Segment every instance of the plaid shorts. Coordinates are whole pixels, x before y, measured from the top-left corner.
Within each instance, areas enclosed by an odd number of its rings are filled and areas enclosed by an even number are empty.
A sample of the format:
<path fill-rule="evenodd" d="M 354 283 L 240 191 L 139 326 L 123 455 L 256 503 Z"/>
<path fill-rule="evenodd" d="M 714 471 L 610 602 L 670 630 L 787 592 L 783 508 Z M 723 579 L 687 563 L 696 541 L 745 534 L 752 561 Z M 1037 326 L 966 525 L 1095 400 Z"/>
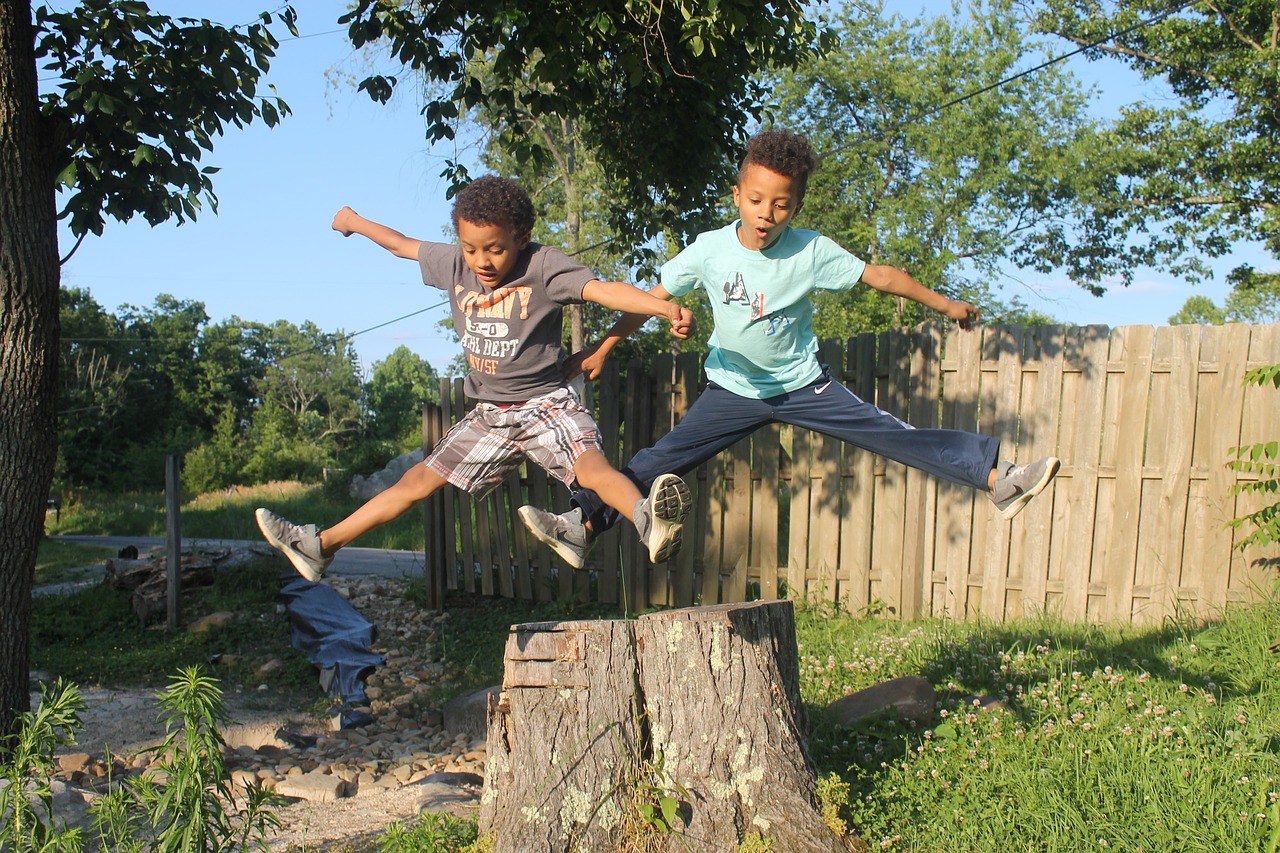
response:
<path fill-rule="evenodd" d="M 480 497 L 495 487 L 527 458 L 570 487 L 575 482 L 574 463 L 584 453 L 591 450 L 602 451 L 601 435 L 594 419 L 571 390 L 564 388 L 526 402 L 507 406 L 481 402 L 449 430 L 423 463 L 454 486 Z"/>

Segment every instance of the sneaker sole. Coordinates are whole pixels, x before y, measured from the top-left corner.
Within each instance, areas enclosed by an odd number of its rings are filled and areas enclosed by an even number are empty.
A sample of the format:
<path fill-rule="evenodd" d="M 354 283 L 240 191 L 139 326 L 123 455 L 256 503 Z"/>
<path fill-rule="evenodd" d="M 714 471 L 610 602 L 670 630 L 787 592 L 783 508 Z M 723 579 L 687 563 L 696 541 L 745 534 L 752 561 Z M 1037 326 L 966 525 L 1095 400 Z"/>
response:
<path fill-rule="evenodd" d="M 323 576 L 323 572 L 318 573 L 313 570 L 304 556 L 270 532 L 263 519 L 264 508 L 260 508 L 255 511 L 255 519 L 262 534 L 269 544 L 284 554 L 298 573 L 311 582 L 318 582 Z"/>
<path fill-rule="evenodd" d="M 1032 487 L 1021 494 L 1008 506 L 1001 510 L 1002 518 L 1011 519 L 1019 513 L 1033 497 L 1039 494 L 1056 475 L 1060 467 L 1060 460 L 1054 457 L 1049 457 L 1049 461 L 1044 474 Z"/>
<path fill-rule="evenodd" d="M 674 474 L 663 474 L 655 480 L 649 491 L 649 504 L 651 509 L 653 528 L 650 533 L 649 556 L 651 563 L 668 562 L 678 554 L 682 546 L 683 522 L 691 508 L 691 492 L 682 479 Z"/>
<path fill-rule="evenodd" d="M 583 569 L 585 565 L 585 554 L 579 552 L 567 544 L 553 537 L 549 537 L 537 528 L 533 522 L 533 512 L 531 507 L 523 506 L 518 509 L 518 516 L 532 535 L 540 542 L 546 545 L 566 563 L 574 569 Z"/>

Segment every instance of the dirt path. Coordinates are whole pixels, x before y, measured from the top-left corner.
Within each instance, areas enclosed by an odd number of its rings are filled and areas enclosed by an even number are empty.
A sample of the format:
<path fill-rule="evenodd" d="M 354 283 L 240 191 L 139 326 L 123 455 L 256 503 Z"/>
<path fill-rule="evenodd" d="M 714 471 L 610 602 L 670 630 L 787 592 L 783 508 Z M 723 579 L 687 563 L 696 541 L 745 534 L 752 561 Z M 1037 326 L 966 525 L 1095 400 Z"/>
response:
<path fill-rule="evenodd" d="M 253 778 L 289 797 L 288 804 L 275 812 L 283 825 L 270 839 L 274 850 L 373 851 L 390 824 L 409 821 L 424 810 L 474 814 L 484 772 L 484 737 L 446 730 L 441 711 L 427 711 L 418 694 L 437 672 L 418 655 L 380 648 L 388 662 L 367 679 L 373 722 L 356 730 L 332 731 L 328 720 L 309 716 L 294 703 L 266 693 L 226 693 L 223 700 L 235 725 L 221 732 L 228 744 L 227 767 L 236 782 Z M 76 745 L 61 748 L 54 810 L 73 825 L 90 826 L 89 806 L 102 786 L 103 758 L 109 753 L 119 759 L 114 774 L 144 772 L 149 761 L 146 749 L 161 742 L 165 733 L 154 689 L 81 688 L 85 703 Z M 396 582 L 372 578 L 340 581 L 355 606 L 379 626 L 381 637 L 433 636 L 435 617 L 404 601 Z"/>

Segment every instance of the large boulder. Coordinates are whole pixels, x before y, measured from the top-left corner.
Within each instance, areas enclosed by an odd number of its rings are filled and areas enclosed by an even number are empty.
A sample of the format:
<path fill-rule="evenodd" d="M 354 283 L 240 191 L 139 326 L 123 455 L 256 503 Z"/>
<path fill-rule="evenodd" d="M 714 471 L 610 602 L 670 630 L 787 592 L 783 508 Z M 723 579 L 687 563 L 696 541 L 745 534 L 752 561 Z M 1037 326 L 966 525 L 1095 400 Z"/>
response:
<path fill-rule="evenodd" d="M 368 476 L 356 475 L 351 478 L 350 495 L 363 500 L 368 500 L 396 483 L 406 471 L 423 461 L 425 454 L 423 450 L 418 449 L 392 459 L 385 468 Z"/>

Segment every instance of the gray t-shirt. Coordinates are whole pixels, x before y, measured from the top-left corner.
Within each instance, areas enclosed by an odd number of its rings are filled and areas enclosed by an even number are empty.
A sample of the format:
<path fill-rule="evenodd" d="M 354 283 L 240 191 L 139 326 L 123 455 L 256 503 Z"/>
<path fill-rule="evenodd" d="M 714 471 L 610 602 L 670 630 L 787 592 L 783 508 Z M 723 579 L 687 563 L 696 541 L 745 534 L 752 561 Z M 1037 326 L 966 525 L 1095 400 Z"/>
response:
<path fill-rule="evenodd" d="M 464 384 L 465 393 L 473 399 L 498 403 L 524 402 L 566 385 L 560 366 L 564 355 L 561 344 L 564 305 L 583 303 L 583 287 L 598 276 L 557 249 L 530 242 L 506 280 L 497 289 L 482 286 L 467 265 L 459 245 L 423 242 L 418 255 L 424 283 L 449 293 L 453 320 L 468 360 L 469 372 Z"/>

